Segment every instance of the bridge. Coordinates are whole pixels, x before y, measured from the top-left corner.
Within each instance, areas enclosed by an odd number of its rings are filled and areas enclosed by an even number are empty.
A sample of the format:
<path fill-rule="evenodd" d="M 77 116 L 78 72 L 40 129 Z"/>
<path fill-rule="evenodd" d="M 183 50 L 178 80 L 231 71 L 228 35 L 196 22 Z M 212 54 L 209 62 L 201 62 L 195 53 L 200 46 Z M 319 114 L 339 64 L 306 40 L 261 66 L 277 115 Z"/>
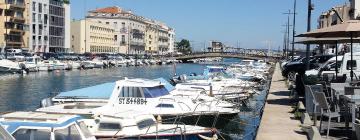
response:
<path fill-rule="evenodd" d="M 207 58 L 215 57 L 230 58 L 235 58 L 253 60 L 264 60 L 266 59 L 270 61 L 274 61 L 282 57 L 278 56 L 267 56 L 264 54 L 256 54 L 238 53 L 234 53 L 216 52 L 208 52 L 206 53 L 196 53 L 185 55 L 174 56 L 174 57 L 176 60 L 180 60 L 184 62 L 187 62 L 192 59 Z"/>

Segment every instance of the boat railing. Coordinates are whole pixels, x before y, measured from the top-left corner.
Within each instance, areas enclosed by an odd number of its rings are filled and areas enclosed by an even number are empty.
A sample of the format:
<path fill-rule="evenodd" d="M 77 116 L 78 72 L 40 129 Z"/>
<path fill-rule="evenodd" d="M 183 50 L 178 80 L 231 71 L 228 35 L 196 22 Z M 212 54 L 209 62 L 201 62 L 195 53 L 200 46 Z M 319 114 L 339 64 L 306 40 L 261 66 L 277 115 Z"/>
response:
<path fill-rule="evenodd" d="M 159 101 L 169 100 L 172 101 L 176 102 L 174 98 L 160 98 Z"/>

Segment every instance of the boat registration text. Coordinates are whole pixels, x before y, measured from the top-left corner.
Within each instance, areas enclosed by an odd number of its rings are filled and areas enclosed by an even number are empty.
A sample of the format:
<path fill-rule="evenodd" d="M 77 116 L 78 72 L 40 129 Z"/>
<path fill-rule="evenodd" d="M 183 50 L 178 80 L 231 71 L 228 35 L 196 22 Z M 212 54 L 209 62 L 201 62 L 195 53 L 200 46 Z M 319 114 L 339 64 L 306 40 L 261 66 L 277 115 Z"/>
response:
<path fill-rule="evenodd" d="M 146 105 L 147 101 L 146 98 L 119 98 L 119 104 L 133 104 L 142 105 Z"/>

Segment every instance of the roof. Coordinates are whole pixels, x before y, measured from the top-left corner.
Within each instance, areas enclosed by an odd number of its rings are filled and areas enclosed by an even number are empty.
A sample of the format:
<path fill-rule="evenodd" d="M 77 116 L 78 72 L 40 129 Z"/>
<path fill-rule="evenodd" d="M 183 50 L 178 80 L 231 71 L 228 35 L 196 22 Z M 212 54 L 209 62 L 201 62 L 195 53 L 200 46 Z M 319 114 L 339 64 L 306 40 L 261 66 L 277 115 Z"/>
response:
<path fill-rule="evenodd" d="M 98 13 L 108 13 L 113 14 L 128 13 L 132 13 L 129 11 L 124 10 L 117 6 L 113 6 L 111 7 L 98 8 L 95 10 L 93 10 L 89 12 Z"/>
<path fill-rule="evenodd" d="M 106 83 L 89 87 L 83 88 L 65 92 L 61 92 L 60 94 L 55 97 L 55 99 L 64 99 L 68 98 L 85 99 L 109 99 L 112 93 L 116 83 L 114 82 L 109 82 L 111 83 Z"/>
<path fill-rule="evenodd" d="M 14 133 L 18 128 L 26 126 L 27 127 L 46 127 L 50 128 L 57 127 L 63 127 L 68 125 L 76 121 L 81 119 L 81 117 L 77 115 L 72 115 L 56 114 L 52 114 L 37 112 L 12 112 L 14 113 L 5 114 L 1 116 L 0 120 L 0 124 L 4 126 L 9 133 Z"/>

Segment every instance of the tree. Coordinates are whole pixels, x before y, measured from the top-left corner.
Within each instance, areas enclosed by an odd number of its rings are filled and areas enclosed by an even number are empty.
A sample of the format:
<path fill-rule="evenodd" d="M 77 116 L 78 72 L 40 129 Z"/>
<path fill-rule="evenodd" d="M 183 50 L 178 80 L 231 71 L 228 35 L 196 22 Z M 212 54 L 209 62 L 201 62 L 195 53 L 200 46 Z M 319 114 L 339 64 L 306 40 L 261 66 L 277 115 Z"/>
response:
<path fill-rule="evenodd" d="M 181 52 L 183 54 L 190 54 L 192 51 L 190 44 L 190 41 L 185 39 L 183 39 L 179 42 L 176 42 L 176 46 L 178 50 L 178 52 Z"/>

